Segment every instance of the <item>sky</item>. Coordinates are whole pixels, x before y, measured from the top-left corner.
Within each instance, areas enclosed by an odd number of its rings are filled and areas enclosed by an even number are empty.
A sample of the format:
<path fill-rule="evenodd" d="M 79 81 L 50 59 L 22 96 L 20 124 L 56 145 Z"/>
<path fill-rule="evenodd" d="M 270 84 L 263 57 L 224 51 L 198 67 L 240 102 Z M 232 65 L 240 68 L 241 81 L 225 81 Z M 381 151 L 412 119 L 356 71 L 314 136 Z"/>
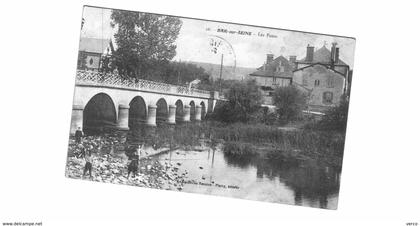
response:
<path fill-rule="evenodd" d="M 183 23 L 180 32 L 176 41 L 177 49 L 177 54 L 173 60 L 182 61 L 190 61 L 220 64 L 222 55 L 224 65 L 253 68 L 259 67 L 265 62 L 267 53 L 274 54 L 274 57 L 282 55 L 287 58 L 291 55 L 297 56 L 297 60 L 305 57 L 306 53 L 306 48 L 308 44 L 315 47 L 315 51 L 325 45 L 329 50 L 334 41 L 340 49 L 340 59 L 347 63 L 353 69 L 355 41 L 354 39 L 325 35 L 314 34 L 284 30 L 264 28 L 244 25 L 239 25 L 209 21 L 181 18 Z M 81 37 L 112 39 L 115 31 L 110 25 L 110 21 L 111 9 L 103 9 L 99 8 L 85 7 L 83 14 L 85 21 L 83 28 L 81 32 Z M 220 43 L 217 53 L 212 52 L 211 43 Z"/>

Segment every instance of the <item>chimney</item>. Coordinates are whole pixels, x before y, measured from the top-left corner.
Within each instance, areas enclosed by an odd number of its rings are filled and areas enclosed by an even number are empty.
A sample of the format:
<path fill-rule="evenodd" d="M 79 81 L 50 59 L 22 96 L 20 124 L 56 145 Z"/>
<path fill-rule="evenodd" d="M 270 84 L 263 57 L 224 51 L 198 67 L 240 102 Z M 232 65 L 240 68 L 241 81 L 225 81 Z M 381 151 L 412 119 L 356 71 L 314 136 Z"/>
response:
<path fill-rule="evenodd" d="M 337 63 L 338 63 L 339 59 L 339 48 L 336 48 L 336 52 L 334 62 Z"/>
<path fill-rule="evenodd" d="M 313 60 L 314 52 L 314 47 L 309 45 L 308 43 L 307 50 L 305 61 L 310 62 L 314 61 Z"/>
<path fill-rule="evenodd" d="M 337 61 L 335 61 L 336 57 L 336 47 L 337 43 L 335 42 L 333 42 L 331 47 L 331 51 L 329 52 L 331 52 L 330 61 L 332 65 Z"/>
<path fill-rule="evenodd" d="M 267 54 L 267 58 L 266 63 L 268 64 L 272 62 L 274 57 L 274 55 L 272 54 Z"/>
<path fill-rule="evenodd" d="M 289 59 L 290 63 L 295 63 L 297 58 L 296 56 L 289 56 Z"/>
<path fill-rule="evenodd" d="M 296 69 L 296 65 L 298 64 L 295 63 L 297 58 L 296 56 L 289 56 L 289 61 L 292 66 L 292 69 L 295 70 Z"/>

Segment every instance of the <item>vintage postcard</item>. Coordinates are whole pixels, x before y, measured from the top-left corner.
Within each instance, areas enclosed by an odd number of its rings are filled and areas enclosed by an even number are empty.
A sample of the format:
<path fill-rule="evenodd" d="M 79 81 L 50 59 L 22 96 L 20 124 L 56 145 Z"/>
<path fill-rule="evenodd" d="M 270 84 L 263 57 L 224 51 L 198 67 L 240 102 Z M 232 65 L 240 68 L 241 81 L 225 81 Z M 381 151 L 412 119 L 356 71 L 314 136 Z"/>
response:
<path fill-rule="evenodd" d="M 330 209 L 337 209 L 354 59 L 355 38 L 172 16 L 105 8 L 85 6 L 81 22 L 79 47 L 66 169 L 66 177 L 77 179 L 169 190 Z"/>

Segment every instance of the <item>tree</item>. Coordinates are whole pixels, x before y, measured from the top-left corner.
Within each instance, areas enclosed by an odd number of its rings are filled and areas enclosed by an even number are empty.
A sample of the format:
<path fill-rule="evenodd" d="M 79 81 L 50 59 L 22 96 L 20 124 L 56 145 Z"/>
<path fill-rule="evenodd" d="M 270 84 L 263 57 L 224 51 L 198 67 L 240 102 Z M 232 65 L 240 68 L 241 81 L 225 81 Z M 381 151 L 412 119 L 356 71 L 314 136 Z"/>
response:
<path fill-rule="evenodd" d="M 291 121 L 298 119 L 302 114 L 302 110 L 306 109 L 307 101 L 307 96 L 297 88 L 294 86 L 287 86 L 285 87 L 279 87 L 275 89 L 273 96 L 273 100 L 274 104 L 277 108 L 278 117 L 281 124 L 285 124 Z"/>
<path fill-rule="evenodd" d="M 225 94 L 225 98 L 229 100 L 215 107 L 214 114 L 214 119 L 221 121 L 230 123 L 235 122 L 247 122 L 253 119 L 253 115 L 259 110 L 262 102 L 262 97 L 257 85 L 256 85 L 255 81 L 235 81 Z"/>
<path fill-rule="evenodd" d="M 163 64 L 159 67 L 157 75 L 153 75 L 161 78 L 159 79 L 166 83 L 181 85 L 184 85 L 196 79 L 200 80 L 200 84 L 205 84 L 209 82 L 210 75 L 202 68 L 190 63 L 180 62 L 169 62 L 165 64 Z M 152 74 L 147 76 L 153 76 Z M 152 78 L 155 79 L 156 77 Z"/>
<path fill-rule="evenodd" d="M 182 25 L 182 21 L 174 17 L 151 14 L 117 10 L 113 10 L 111 16 L 111 26 L 117 28 L 117 32 L 114 36 L 118 48 L 114 54 L 116 65 L 120 73 L 128 76 L 141 78 L 147 74 L 151 73 L 159 67 L 161 63 L 166 63 L 172 59 L 176 54 L 176 48 L 175 41 L 178 35 Z"/>

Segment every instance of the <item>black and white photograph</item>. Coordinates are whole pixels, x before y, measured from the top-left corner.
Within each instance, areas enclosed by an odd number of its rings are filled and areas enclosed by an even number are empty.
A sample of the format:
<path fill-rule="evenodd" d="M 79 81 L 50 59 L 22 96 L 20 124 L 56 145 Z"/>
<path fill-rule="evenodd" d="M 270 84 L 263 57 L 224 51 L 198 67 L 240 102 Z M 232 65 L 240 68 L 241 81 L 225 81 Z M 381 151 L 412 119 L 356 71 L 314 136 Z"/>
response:
<path fill-rule="evenodd" d="M 419 5 L 415 0 L 358 1 L 340 0 L 249 0 L 237 1 L 215 0 L 208 1 L 172 0 L 87 0 L 65 1 L 41 0 L 16 0 L 1 2 L 0 51 L 1 64 L 0 113 L 0 226 L 161 226 L 272 226 L 419 226 L 420 181 L 419 177 L 420 77 L 416 67 L 420 52 Z"/>
<path fill-rule="evenodd" d="M 85 6 L 82 18 L 66 171 L 66 177 L 78 179 L 254 200 L 330 209 L 337 209 L 354 59 L 355 38 L 267 28 L 131 11 Z"/>

